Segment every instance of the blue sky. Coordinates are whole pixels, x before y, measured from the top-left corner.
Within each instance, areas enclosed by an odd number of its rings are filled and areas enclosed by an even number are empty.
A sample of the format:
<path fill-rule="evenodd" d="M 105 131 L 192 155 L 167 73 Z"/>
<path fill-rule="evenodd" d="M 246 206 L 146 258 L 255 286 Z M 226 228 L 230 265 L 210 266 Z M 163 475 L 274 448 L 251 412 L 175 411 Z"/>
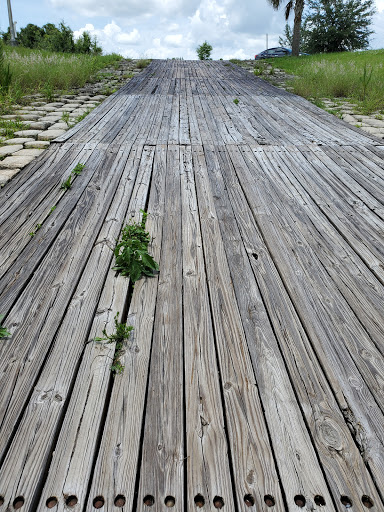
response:
<path fill-rule="evenodd" d="M 106 53 L 115 51 L 127 57 L 138 58 L 142 57 L 163 58 L 181 57 L 188 59 L 196 59 L 196 46 L 207 40 L 213 47 L 212 57 L 216 59 L 221 58 L 251 58 L 266 47 L 266 34 L 268 34 L 268 47 L 277 46 L 285 25 L 283 10 L 277 12 L 272 9 L 266 0 L 177 0 L 86 0 L 11 0 L 14 20 L 19 28 L 31 23 L 41 26 L 49 22 L 57 24 L 62 20 L 75 31 L 75 36 L 86 30 L 95 35 Z M 371 39 L 371 48 L 384 48 L 384 0 L 376 0 L 377 13 L 374 18 L 373 28 L 375 32 Z M 0 29 L 6 30 L 8 26 L 6 2 L 0 2 Z"/>

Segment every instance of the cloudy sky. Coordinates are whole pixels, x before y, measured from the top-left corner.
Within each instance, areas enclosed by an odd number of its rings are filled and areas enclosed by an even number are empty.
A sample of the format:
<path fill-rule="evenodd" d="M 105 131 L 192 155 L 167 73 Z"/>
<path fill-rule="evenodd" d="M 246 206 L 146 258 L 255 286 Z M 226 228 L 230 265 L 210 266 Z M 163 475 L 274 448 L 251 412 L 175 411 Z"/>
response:
<path fill-rule="evenodd" d="M 266 47 L 266 34 L 268 34 L 268 47 L 277 46 L 285 25 L 283 11 L 274 11 L 266 0 L 69 0 L 12 0 L 13 18 L 19 28 L 31 23 L 41 26 L 49 22 L 57 24 L 63 20 L 78 36 L 84 29 L 96 36 L 105 53 L 116 52 L 126 57 L 137 58 L 145 57 L 160 58 L 182 57 L 186 59 L 196 59 L 196 46 L 207 40 L 213 47 L 212 57 L 216 59 L 251 58 Z M 371 38 L 371 48 L 384 48 L 384 0 L 376 0 L 377 13 L 374 18 L 375 35 Z M 0 2 L 0 28 L 5 31 L 8 26 L 6 2 Z"/>

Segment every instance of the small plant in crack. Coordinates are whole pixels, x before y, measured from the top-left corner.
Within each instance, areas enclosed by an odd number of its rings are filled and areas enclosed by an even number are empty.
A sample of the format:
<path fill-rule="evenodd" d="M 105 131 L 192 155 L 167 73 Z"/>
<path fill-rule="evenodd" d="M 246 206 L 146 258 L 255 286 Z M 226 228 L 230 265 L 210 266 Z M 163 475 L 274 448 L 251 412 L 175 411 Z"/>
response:
<path fill-rule="evenodd" d="M 39 229 L 42 227 L 42 223 L 39 223 L 35 225 L 35 230 L 30 232 L 29 235 L 29 236 L 34 237 Z M 49 210 L 48 216 L 50 216 L 56 208 L 56 204 L 55 206 L 51 207 L 50 212 Z"/>
<path fill-rule="evenodd" d="M 78 176 L 80 175 L 86 164 L 78 163 L 72 171 L 72 174 Z"/>
<path fill-rule="evenodd" d="M 79 176 L 84 168 L 86 164 L 78 163 L 77 164 L 67 179 L 61 184 L 61 188 L 65 190 L 67 190 L 71 188 L 72 184 L 72 177 L 75 176 Z"/>
<path fill-rule="evenodd" d="M 0 339 L 3 338 L 7 338 L 11 336 L 11 334 L 6 327 L 2 325 L 2 319 L 5 317 L 2 315 L 0 315 Z"/>
<path fill-rule="evenodd" d="M 143 220 L 139 223 L 129 223 L 123 228 L 121 238 L 118 242 L 114 250 L 115 260 L 115 266 L 112 268 L 125 277 L 129 277 L 134 284 L 142 275 L 153 276 L 155 271 L 159 270 L 159 266 L 148 252 L 148 246 L 151 240 L 149 233 L 145 229 L 145 225 L 148 214 L 141 210 Z"/>
<path fill-rule="evenodd" d="M 42 226 L 42 224 L 40 223 L 38 224 L 36 224 L 35 229 L 36 230 L 31 232 L 30 231 L 29 236 L 34 237 L 36 233 Z"/>
<path fill-rule="evenodd" d="M 233 101 L 236 105 L 240 102 L 239 101 L 236 97 Z"/>
<path fill-rule="evenodd" d="M 71 188 L 72 184 L 72 175 L 70 175 L 61 185 L 61 189 L 67 190 Z"/>
<path fill-rule="evenodd" d="M 124 371 L 124 367 L 121 363 L 120 358 L 123 352 L 124 342 L 129 339 L 131 333 L 133 329 L 133 326 L 129 326 L 125 323 L 120 323 L 118 319 L 119 315 L 119 311 L 114 318 L 115 324 L 115 330 L 112 334 L 108 335 L 105 328 L 102 332 L 105 337 L 98 337 L 94 338 L 94 341 L 99 342 L 115 343 L 115 351 L 114 356 L 111 367 L 111 371 L 115 374 L 120 374 Z"/>
<path fill-rule="evenodd" d="M 61 120 L 66 123 L 68 127 L 72 127 L 71 123 L 70 122 L 70 113 L 66 111 L 62 113 Z"/>

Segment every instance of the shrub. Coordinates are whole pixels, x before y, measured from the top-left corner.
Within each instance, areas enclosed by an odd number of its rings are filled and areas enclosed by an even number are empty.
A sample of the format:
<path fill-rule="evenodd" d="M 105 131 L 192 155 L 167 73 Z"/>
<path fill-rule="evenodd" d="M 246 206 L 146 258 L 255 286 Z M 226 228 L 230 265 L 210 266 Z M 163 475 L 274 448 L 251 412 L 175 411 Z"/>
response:
<path fill-rule="evenodd" d="M 206 40 L 205 42 L 196 48 L 196 51 L 199 59 L 202 60 L 210 60 L 210 56 L 212 51 L 212 47 Z"/>

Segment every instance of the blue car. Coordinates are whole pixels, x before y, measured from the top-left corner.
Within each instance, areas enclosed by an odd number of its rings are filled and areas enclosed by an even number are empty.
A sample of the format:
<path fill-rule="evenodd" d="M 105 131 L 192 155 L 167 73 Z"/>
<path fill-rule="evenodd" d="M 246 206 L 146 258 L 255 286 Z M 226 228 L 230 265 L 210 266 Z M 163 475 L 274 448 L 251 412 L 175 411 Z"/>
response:
<path fill-rule="evenodd" d="M 273 48 L 263 51 L 255 56 L 255 60 L 265 59 L 267 58 L 278 57 L 291 56 L 292 54 L 292 50 L 284 47 L 276 47 L 278 48 Z M 300 52 L 299 54 L 300 56 L 305 55 L 309 55 L 308 53 L 304 53 Z"/>
<path fill-rule="evenodd" d="M 266 58 L 277 57 L 291 56 L 292 52 L 290 49 L 282 47 L 277 47 L 279 48 L 274 48 L 268 49 L 256 55 L 255 56 L 255 60 L 266 59 Z"/>

